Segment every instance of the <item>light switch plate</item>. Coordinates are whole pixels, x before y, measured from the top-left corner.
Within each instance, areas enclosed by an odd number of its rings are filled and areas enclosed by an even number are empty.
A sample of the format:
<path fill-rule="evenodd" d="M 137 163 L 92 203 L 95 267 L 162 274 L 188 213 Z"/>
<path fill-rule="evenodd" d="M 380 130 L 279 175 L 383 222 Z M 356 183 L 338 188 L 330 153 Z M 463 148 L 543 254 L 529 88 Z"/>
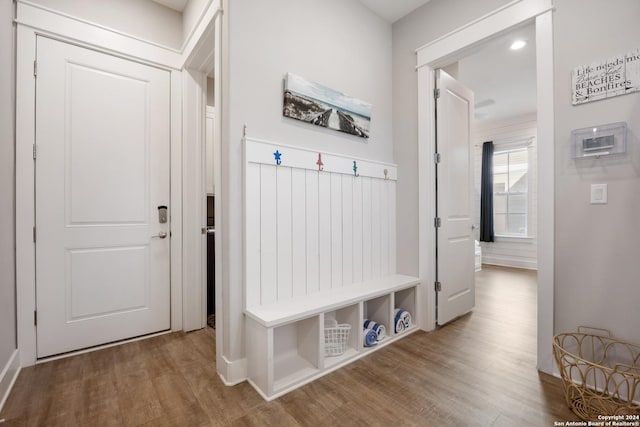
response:
<path fill-rule="evenodd" d="M 607 184 L 591 184 L 590 199 L 590 204 L 608 204 L 607 188 Z"/>

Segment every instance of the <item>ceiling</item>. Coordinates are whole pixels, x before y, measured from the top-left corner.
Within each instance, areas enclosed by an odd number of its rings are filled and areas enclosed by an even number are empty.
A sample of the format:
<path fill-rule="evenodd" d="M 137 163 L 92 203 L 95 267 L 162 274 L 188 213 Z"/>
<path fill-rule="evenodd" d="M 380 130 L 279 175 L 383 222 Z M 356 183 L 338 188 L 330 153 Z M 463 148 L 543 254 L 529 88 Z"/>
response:
<path fill-rule="evenodd" d="M 188 1 L 189 0 L 151 0 L 153 1 L 160 4 L 170 8 L 179 12 L 183 12 L 184 9 Z"/>
<path fill-rule="evenodd" d="M 403 17 L 431 0 L 360 0 L 365 6 L 387 21 L 392 23 Z M 182 13 L 188 1 L 189 0 L 151 0 L 153 1 Z"/>
<path fill-rule="evenodd" d="M 536 91 L 535 28 L 533 23 L 526 26 L 515 29 L 484 44 L 480 50 L 466 57 L 458 62 L 458 80 L 473 91 L 475 95 L 475 112 L 477 120 L 500 119 L 535 112 L 537 111 Z M 512 42 L 517 39 L 527 40 L 527 45 L 522 49 L 514 51 L 509 48 Z"/>
<path fill-rule="evenodd" d="M 410 13 L 421 6 L 429 2 L 431 0 L 360 0 L 365 6 L 375 12 L 379 16 L 391 23 L 396 21 Z"/>

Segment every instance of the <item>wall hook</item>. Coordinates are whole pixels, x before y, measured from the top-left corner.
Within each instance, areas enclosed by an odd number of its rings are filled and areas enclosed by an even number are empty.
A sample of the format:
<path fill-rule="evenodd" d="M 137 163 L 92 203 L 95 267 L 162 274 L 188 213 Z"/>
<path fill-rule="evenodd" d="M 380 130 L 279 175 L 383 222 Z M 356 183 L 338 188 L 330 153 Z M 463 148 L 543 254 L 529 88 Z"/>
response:
<path fill-rule="evenodd" d="M 277 165 L 281 165 L 281 159 L 282 153 L 279 152 L 279 150 L 275 150 L 277 151 L 273 153 L 275 158 L 276 163 Z"/>
<path fill-rule="evenodd" d="M 323 171 L 323 165 L 324 165 L 322 161 L 321 154 L 322 153 L 318 153 L 318 159 L 316 163 L 318 166 L 318 171 Z"/>
<path fill-rule="evenodd" d="M 385 168 L 383 172 L 384 172 L 384 179 L 387 180 L 389 179 L 388 174 L 388 169 Z"/>
<path fill-rule="evenodd" d="M 247 135 L 247 124 L 244 124 L 243 127 L 243 137 L 245 137 L 246 139 Z"/>
<path fill-rule="evenodd" d="M 357 162 L 355 161 L 353 161 L 353 167 L 354 177 L 359 177 L 359 174 L 357 172 L 358 168 L 357 166 Z"/>

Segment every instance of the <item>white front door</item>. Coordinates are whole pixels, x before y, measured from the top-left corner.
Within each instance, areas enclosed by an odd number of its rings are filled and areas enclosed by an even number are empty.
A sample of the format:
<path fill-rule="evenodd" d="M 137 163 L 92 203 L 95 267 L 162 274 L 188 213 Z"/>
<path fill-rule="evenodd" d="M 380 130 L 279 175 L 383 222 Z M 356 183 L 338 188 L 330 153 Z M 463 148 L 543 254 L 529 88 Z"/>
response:
<path fill-rule="evenodd" d="M 43 37 L 37 37 L 36 118 L 36 254 L 37 356 L 43 357 L 170 329 L 170 221 L 160 223 L 159 206 L 169 206 L 170 173 L 170 75 L 167 71 Z"/>
<path fill-rule="evenodd" d="M 440 161 L 437 165 L 437 216 L 440 220 L 440 225 L 437 229 L 437 280 L 440 284 L 442 290 L 437 293 L 437 324 L 442 325 L 468 312 L 475 306 L 474 256 L 474 239 L 472 231 L 472 190 L 473 166 L 470 142 L 471 121 L 473 116 L 473 93 L 445 72 L 438 70 L 436 87 L 440 90 L 436 103 L 437 127 L 437 151 L 440 155 Z"/>

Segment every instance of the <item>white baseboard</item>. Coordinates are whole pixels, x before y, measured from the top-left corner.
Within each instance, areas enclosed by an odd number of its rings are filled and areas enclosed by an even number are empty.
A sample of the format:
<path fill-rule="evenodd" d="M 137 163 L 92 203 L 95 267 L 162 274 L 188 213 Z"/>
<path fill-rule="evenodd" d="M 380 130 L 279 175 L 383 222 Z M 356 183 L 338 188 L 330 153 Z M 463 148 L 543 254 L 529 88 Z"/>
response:
<path fill-rule="evenodd" d="M 536 260 L 524 259 L 520 259 L 498 256 L 487 255 L 483 254 L 482 259 L 482 264 L 494 265 L 499 266 L 517 268 L 533 270 L 537 270 L 537 264 Z"/>
<path fill-rule="evenodd" d="M 20 367 L 19 350 L 16 349 L 13 353 L 0 373 L 0 412 L 3 408 L 20 371 Z"/>
<path fill-rule="evenodd" d="M 218 373 L 221 379 L 226 386 L 231 386 L 239 384 L 247 379 L 247 362 L 246 358 L 241 359 L 234 361 L 229 361 L 226 357 L 222 356 L 222 363 L 218 363 Z"/>

